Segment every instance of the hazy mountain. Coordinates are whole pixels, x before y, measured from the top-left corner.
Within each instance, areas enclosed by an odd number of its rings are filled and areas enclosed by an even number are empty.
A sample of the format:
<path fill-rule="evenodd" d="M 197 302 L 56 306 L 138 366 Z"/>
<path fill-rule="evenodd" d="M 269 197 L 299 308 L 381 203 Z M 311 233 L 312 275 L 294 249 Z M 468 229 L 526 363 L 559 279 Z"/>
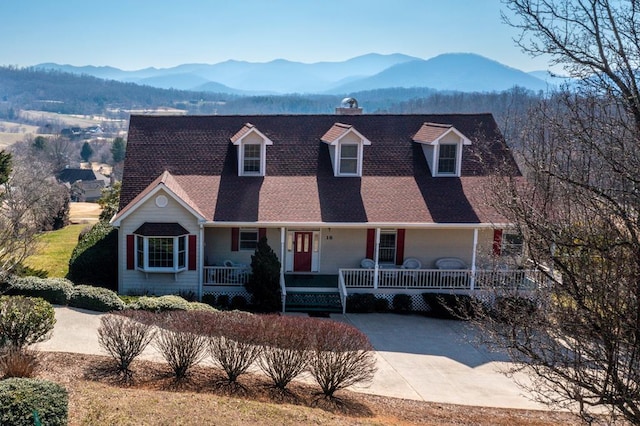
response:
<path fill-rule="evenodd" d="M 465 53 L 454 54 L 443 54 L 427 60 L 417 60 L 396 65 L 389 68 L 375 75 L 335 87 L 329 92 L 334 93 L 345 93 L 382 88 L 401 87 L 407 88 L 414 87 L 427 87 L 438 90 L 474 92 L 503 91 L 515 86 L 519 86 L 532 90 L 545 90 L 548 84 L 544 81 L 524 72 L 478 55 Z"/>
<path fill-rule="evenodd" d="M 231 60 L 213 64 L 186 64 L 164 69 L 148 68 L 135 71 L 125 71 L 110 67 L 77 67 L 53 64 L 40 64 L 36 68 L 57 70 L 78 74 L 82 74 L 169 89 L 219 92 L 237 94 L 328 93 L 343 94 L 366 90 L 399 87 L 426 87 L 438 90 L 451 90 L 469 92 L 502 91 L 517 85 L 532 90 L 545 90 L 558 81 L 538 73 L 527 73 L 478 55 L 465 53 L 445 54 L 426 60 L 400 54 L 381 55 L 373 53 L 338 62 L 301 63 L 282 59 L 261 63 Z"/>

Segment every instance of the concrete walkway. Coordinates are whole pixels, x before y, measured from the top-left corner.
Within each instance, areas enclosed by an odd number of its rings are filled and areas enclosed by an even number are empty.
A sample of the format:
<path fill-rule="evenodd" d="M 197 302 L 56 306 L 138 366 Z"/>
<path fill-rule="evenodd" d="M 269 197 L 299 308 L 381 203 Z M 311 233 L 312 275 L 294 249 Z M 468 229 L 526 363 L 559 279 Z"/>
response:
<path fill-rule="evenodd" d="M 502 373 L 510 365 L 504 355 L 490 352 L 473 344 L 477 339 L 478 331 L 466 322 L 433 319 L 420 316 L 407 316 L 391 314 L 348 314 L 344 315 L 332 315 L 332 319 L 350 323 L 366 333 L 376 350 L 378 370 L 372 383 L 366 387 L 353 387 L 354 391 L 378 395 L 435 402 L 492 407 L 533 409 L 545 409 L 545 407 L 525 397 L 521 388 L 513 380 Z M 98 343 L 97 332 L 102 314 L 74 308 L 55 307 L 57 322 L 50 340 L 38 344 L 36 348 L 46 351 L 69 352 L 105 355 Z M 163 360 L 153 347 L 148 347 L 141 358 L 158 361 Z M 527 376 L 517 376 L 517 381 L 526 382 Z"/>

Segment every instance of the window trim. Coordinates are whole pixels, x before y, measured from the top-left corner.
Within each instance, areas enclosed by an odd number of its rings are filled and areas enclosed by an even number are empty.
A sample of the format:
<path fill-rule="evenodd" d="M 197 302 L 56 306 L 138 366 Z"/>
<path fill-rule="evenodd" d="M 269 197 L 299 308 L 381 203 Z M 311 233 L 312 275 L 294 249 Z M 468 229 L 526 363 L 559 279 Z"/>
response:
<path fill-rule="evenodd" d="M 247 142 L 241 144 L 240 147 L 241 156 L 239 164 L 241 168 L 240 173 L 241 176 L 264 176 L 265 160 L 264 149 L 265 143 Z M 255 160 L 257 158 L 258 162 L 258 171 L 246 171 L 246 163 L 247 159 Z M 246 146 L 256 146 L 259 148 L 259 152 L 258 157 L 247 157 L 246 154 Z"/>
<path fill-rule="evenodd" d="M 240 228 L 238 234 L 238 251 L 250 251 L 252 252 L 256 250 L 258 243 L 260 239 L 260 232 L 258 228 Z M 243 248 L 243 241 L 242 237 L 243 233 L 249 233 L 254 231 L 256 235 L 255 243 L 255 247 L 249 248 Z M 253 240 L 246 239 L 244 242 L 253 242 Z"/>
<path fill-rule="evenodd" d="M 460 160 L 459 152 L 461 151 L 460 147 L 461 143 L 443 143 L 438 145 L 436 163 L 437 175 L 442 176 L 459 176 Z M 440 171 L 440 165 L 442 160 L 446 160 L 448 161 L 453 160 L 453 171 Z M 442 147 L 454 147 L 455 152 L 453 157 L 448 157 L 442 158 Z"/>
<path fill-rule="evenodd" d="M 135 269 L 143 272 L 164 273 L 173 273 L 185 271 L 188 267 L 189 251 L 187 238 L 188 234 L 176 236 L 146 236 L 135 233 L 135 245 L 134 249 L 135 255 Z M 149 266 L 150 255 L 149 250 L 149 240 L 161 239 L 172 240 L 172 250 L 173 248 L 172 260 L 173 266 L 167 267 L 153 267 Z M 184 250 L 180 250 L 180 241 L 182 240 Z M 139 247 L 142 242 L 142 248 Z M 142 259 L 142 265 L 139 264 Z M 179 263 L 182 259 L 182 265 Z"/>
<path fill-rule="evenodd" d="M 396 265 L 396 259 L 398 247 L 398 234 L 396 229 L 380 229 L 380 239 L 378 245 L 378 263 L 385 265 Z M 382 242 L 382 235 L 393 235 L 394 239 L 394 244 L 393 248 L 387 247 L 383 248 L 386 250 L 393 250 L 391 260 L 382 260 L 380 254 L 383 249 Z"/>

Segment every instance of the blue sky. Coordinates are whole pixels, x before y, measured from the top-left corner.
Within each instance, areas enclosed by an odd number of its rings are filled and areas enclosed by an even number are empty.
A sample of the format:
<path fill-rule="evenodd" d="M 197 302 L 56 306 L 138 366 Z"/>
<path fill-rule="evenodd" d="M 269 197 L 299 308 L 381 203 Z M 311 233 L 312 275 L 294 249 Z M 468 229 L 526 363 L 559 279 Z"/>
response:
<path fill-rule="evenodd" d="M 514 45 L 513 39 L 517 32 L 501 22 L 500 13 L 504 8 L 500 0 L 101 0 L 0 0 L 0 65 L 27 66 L 45 62 L 78 65 L 109 65 L 128 70 L 150 67 L 166 68 L 184 63 L 216 63 L 231 59 L 255 62 L 264 62 L 281 58 L 299 62 L 339 61 L 368 53 L 402 53 L 426 59 L 442 53 L 457 52 L 477 53 L 513 67 L 528 71 L 550 68 L 544 58 L 531 58 Z"/>

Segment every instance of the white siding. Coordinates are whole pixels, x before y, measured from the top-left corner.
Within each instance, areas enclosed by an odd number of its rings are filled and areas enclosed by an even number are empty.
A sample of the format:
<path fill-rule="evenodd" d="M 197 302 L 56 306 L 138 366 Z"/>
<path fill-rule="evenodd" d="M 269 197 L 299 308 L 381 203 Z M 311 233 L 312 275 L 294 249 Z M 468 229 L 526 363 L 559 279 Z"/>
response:
<path fill-rule="evenodd" d="M 192 271 L 187 270 L 177 273 L 146 273 L 139 270 L 126 270 L 127 248 L 126 236 L 131 234 L 145 222 L 165 222 L 178 223 L 186 229 L 191 234 L 196 235 L 199 239 L 199 226 L 196 218 L 169 195 L 160 190 L 156 195 L 152 197 L 133 211 L 122 221 L 119 231 L 119 294 L 137 294 L 146 293 L 159 295 L 164 294 L 175 294 L 181 291 L 192 291 L 197 294 L 199 281 L 198 270 Z M 168 204 L 162 209 L 155 204 L 156 197 L 162 194 L 168 197 Z M 200 259 L 196 258 L 197 266 Z M 196 248 L 196 256 L 198 256 L 198 252 Z"/>

